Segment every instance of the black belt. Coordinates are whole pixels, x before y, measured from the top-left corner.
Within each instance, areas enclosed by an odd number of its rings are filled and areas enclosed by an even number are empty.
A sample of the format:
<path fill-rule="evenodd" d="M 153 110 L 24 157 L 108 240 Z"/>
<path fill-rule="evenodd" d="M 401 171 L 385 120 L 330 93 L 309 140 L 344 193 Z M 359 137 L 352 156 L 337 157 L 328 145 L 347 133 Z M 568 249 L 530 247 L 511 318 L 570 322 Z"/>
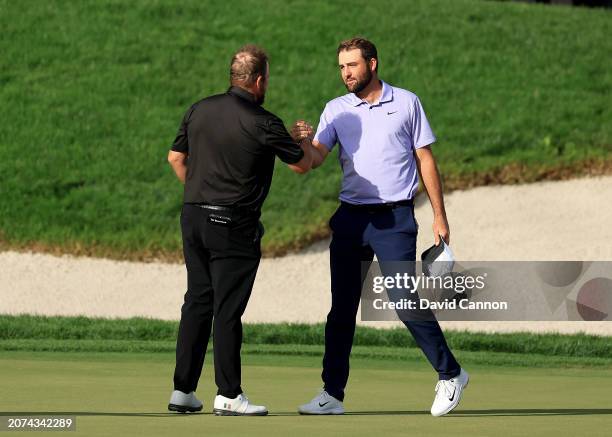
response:
<path fill-rule="evenodd" d="M 236 210 L 236 208 L 222 206 L 206 204 L 194 203 L 195 204 L 191 204 L 200 208 L 212 210 L 217 211 L 230 212 Z"/>
<path fill-rule="evenodd" d="M 413 199 L 402 200 L 402 201 L 382 203 L 368 204 L 355 204 L 347 202 L 341 201 L 341 205 L 350 209 L 372 212 L 377 211 L 383 211 L 395 209 L 399 207 L 408 206 L 413 206 Z"/>
<path fill-rule="evenodd" d="M 203 203 L 191 203 L 189 204 L 200 208 L 209 210 L 214 211 L 228 213 L 234 213 L 242 215 L 249 215 L 247 216 L 259 214 L 259 211 L 244 207 L 234 207 L 215 205 Z"/>

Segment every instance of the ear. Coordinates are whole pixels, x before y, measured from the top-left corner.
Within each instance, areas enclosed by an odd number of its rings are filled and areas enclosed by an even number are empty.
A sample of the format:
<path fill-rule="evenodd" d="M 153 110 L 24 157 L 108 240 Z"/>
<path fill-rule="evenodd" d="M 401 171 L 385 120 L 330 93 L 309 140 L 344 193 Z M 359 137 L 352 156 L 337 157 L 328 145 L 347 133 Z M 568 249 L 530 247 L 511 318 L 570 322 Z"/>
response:
<path fill-rule="evenodd" d="M 377 59 L 375 58 L 371 58 L 369 62 L 369 66 L 372 73 L 373 72 L 376 70 L 377 64 Z"/>
<path fill-rule="evenodd" d="M 264 80 L 265 80 L 263 76 L 259 75 L 256 80 L 255 85 L 255 87 L 259 90 L 261 90 L 263 87 Z"/>

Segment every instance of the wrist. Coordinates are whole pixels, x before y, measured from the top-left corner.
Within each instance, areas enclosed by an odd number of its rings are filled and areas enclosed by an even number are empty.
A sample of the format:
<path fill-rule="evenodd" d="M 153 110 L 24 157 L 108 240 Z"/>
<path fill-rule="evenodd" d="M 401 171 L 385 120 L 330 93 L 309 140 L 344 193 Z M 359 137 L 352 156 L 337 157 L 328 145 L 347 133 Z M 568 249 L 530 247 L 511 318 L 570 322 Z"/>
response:
<path fill-rule="evenodd" d="M 439 212 L 434 212 L 434 220 L 441 220 L 446 221 L 447 219 L 445 211 L 441 211 Z"/>

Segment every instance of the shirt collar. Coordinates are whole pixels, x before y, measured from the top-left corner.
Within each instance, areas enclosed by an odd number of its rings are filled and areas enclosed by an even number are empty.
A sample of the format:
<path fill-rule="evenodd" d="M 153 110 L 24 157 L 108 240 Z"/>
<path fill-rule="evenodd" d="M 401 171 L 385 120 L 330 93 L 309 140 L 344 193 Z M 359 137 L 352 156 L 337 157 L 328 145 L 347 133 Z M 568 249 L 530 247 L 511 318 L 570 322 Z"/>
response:
<path fill-rule="evenodd" d="M 379 101 L 379 103 L 383 103 L 392 101 L 393 99 L 393 88 L 385 82 L 381 80 L 382 86 L 382 92 L 381 97 Z"/>
<path fill-rule="evenodd" d="M 392 87 L 385 82 L 381 80 L 380 81 L 382 85 L 382 89 L 381 96 L 378 102 L 375 103 L 375 105 L 381 104 L 387 102 L 393 101 L 393 91 Z M 354 106 L 358 106 L 364 103 L 370 104 L 366 101 L 361 99 L 354 93 L 350 93 L 351 102 Z"/>
<path fill-rule="evenodd" d="M 243 88 L 236 86 L 232 86 L 228 89 L 228 93 L 231 94 L 235 95 L 248 101 L 256 104 L 256 100 L 254 95 L 250 92 Z"/>

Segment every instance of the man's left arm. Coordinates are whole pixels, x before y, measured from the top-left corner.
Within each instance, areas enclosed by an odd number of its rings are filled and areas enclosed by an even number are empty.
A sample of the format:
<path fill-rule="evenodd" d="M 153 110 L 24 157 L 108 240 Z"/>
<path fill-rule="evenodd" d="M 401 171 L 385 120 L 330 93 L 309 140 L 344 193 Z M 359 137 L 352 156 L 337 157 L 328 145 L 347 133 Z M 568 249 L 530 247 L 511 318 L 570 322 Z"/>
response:
<path fill-rule="evenodd" d="M 415 156 L 417 167 L 422 179 L 423 183 L 431 204 L 434 216 L 433 226 L 432 226 L 436 245 L 440 244 L 440 235 L 448 245 L 450 242 L 450 232 L 445 209 L 441 181 L 434 156 L 430 146 L 426 146 L 415 149 Z"/>

